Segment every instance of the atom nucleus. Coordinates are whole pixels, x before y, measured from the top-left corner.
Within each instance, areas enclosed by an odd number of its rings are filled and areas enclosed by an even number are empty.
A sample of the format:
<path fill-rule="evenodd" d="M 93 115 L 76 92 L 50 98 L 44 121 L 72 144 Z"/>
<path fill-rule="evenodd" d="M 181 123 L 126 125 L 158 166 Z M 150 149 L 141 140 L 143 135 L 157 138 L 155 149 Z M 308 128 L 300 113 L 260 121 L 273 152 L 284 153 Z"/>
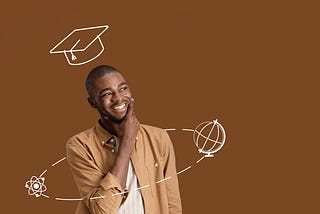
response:
<path fill-rule="evenodd" d="M 40 177 L 32 176 L 30 180 L 26 182 L 25 186 L 28 190 L 28 194 L 30 195 L 34 195 L 36 197 L 40 197 L 44 191 L 45 192 L 47 190 L 46 186 L 44 184 L 45 179 L 44 177 Z"/>

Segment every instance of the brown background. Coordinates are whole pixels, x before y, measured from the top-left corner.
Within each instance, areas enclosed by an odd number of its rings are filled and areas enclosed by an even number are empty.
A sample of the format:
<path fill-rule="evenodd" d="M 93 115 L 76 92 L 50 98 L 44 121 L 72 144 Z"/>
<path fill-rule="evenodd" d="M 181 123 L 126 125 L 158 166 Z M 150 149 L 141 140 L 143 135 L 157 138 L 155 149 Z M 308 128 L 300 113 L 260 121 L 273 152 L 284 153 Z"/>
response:
<path fill-rule="evenodd" d="M 94 67 L 101 64 L 111 64 L 120 69 L 129 81 L 136 100 L 136 111 L 140 122 L 165 128 L 194 128 L 201 122 L 218 118 L 228 132 L 226 144 L 213 159 L 206 159 L 179 176 L 184 213 L 319 213 L 319 160 L 318 156 L 319 98 L 319 5 L 309 1 L 116 1 L 9 1 L 1 3 L 1 140 L 1 190 L 2 213 L 73 213 L 78 202 L 54 201 L 54 197 L 79 197 L 65 161 L 54 167 L 50 165 L 65 156 L 65 141 L 73 135 L 94 125 L 98 115 L 87 104 L 84 83 L 87 73 Z M 69 66 L 63 55 L 50 55 L 49 50 L 74 28 L 110 24 L 110 29 L 102 36 L 106 49 L 97 60 L 82 66 Z M 200 157 L 193 144 L 191 133 L 178 131 L 171 134 L 176 152 L 178 169 L 182 169 L 196 161 Z M 50 199 L 30 197 L 23 185 L 33 175 L 39 175 L 44 169 L 49 169 L 45 175 Z"/>

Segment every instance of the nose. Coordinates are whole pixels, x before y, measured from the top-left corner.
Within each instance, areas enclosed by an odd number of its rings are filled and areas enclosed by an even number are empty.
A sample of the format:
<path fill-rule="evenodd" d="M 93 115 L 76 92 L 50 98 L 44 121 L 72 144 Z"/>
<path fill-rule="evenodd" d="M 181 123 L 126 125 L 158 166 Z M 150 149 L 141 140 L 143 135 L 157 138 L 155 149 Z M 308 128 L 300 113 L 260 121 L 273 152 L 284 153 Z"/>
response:
<path fill-rule="evenodd" d="M 112 102 L 115 103 L 119 103 L 122 99 L 122 95 L 119 93 L 115 92 L 112 97 Z"/>

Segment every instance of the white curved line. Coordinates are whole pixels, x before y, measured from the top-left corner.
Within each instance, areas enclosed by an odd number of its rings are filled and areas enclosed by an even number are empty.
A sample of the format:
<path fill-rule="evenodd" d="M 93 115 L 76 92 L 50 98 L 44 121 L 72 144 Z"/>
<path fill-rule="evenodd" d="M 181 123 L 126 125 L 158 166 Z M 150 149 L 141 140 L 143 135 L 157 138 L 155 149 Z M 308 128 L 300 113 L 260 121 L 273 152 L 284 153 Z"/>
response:
<path fill-rule="evenodd" d="M 50 197 L 44 194 L 40 194 L 43 196 L 47 198 L 48 198 Z"/>
<path fill-rule="evenodd" d="M 210 121 L 208 121 L 206 125 L 205 124 L 203 128 L 202 126 L 202 130 L 201 128 L 200 133 L 202 133 L 202 132 L 207 126 L 211 125 L 212 122 Z M 198 143 L 200 135 L 198 135 L 196 140 L 195 143 L 196 141 L 196 146 L 199 147 Z M 201 123 L 201 124 L 196 127 L 198 127 L 203 124 L 207 122 L 205 122 Z M 203 137 L 205 138 L 208 136 Z M 198 128 L 194 129 L 197 130 L 197 129 Z"/>
<path fill-rule="evenodd" d="M 101 199 L 107 197 L 105 196 L 101 196 L 103 195 L 99 196 L 89 198 L 90 200 Z"/>
<path fill-rule="evenodd" d="M 225 131 L 221 124 L 216 121 L 218 120 L 214 120 L 215 124 L 214 125 L 218 124 L 218 128 L 221 128 L 223 136 L 224 139 L 222 141 L 224 142 L 217 142 L 218 138 L 215 140 L 210 139 L 208 136 L 205 136 L 200 132 L 195 129 L 196 130 L 190 129 L 182 129 L 182 131 L 188 131 L 193 132 L 198 134 L 198 139 L 200 135 L 210 141 L 221 144 L 223 145 L 225 140 Z M 66 201 L 80 201 L 84 199 L 82 198 L 60 198 L 56 197 L 55 200 Z M 178 175 L 190 169 L 192 167 L 191 165 L 176 173 Z M 99 196 L 95 197 L 91 197 L 90 199 L 92 200 L 97 199 L 101 199 L 107 197 L 105 196 Z M 168 177 L 155 182 L 155 183 L 159 184 L 158 183 L 162 182 L 171 178 L 171 176 Z M 57 165 L 57 164 L 66 159 L 66 157 L 63 158 L 51 165 L 53 166 Z M 126 193 L 129 191 L 125 191 L 123 192 L 117 193 L 112 195 L 112 196 L 121 195 Z M 143 186 L 136 189 L 134 190 L 137 190 L 145 188 L 150 187 L 150 184 Z M 202 156 L 197 162 L 196 160 L 196 164 L 198 163 L 206 157 L 204 156 Z M 164 129 L 167 131 L 175 131 L 176 129 L 174 128 L 172 129 Z M 40 177 L 46 173 L 48 171 L 46 170 L 38 177 Z M 49 196 L 42 194 L 43 197 L 49 198 Z M 202 130 L 209 125 L 207 124 Z M 210 130 L 209 137 L 210 135 L 210 134 L 213 128 Z M 208 122 L 212 124 L 212 121 L 208 121 Z"/>
<path fill-rule="evenodd" d="M 43 176 L 47 171 L 47 170 L 47 169 L 43 171 L 45 172 L 42 172 L 39 176 L 39 178 Z"/>
<path fill-rule="evenodd" d="M 194 132 L 201 136 L 202 137 L 206 138 L 208 136 L 205 136 L 201 133 L 200 132 L 195 130 Z M 222 144 L 222 142 L 216 141 L 209 138 L 208 140 L 212 142 Z"/>
<path fill-rule="evenodd" d="M 74 63 L 70 62 L 70 61 L 66 53 L 68 51 L 64 51 L 64 53 L 69 65 L 82 65 L 90 62 L 94 60 L 102 54 L 104 50 L 104 46 L 99 36 L 97 36 L 97 38 L 99 41 L 102 47 L 102 49 L 96 56 L 91 59 L 88 60 L 84 62 L 78 63 Z M 93 40 L 94 41 L 97 39 Z M 73 52 L 75 52 L 74 50 Z"/>
<path fill-rule="evenodd" d="M 182 131 L 187 131 L 194 132 L 196 130 L 190 129 L 182 129 Z"/>
<path fill-rule="evenodd" d="M 191 166 L 188 167 L 178 172 L 177 175 L 178 175 L 183 172 L 191 168 Z"/>
<path fill-rule="evenodd" d="M 101 25 L 103 26 L 98 26 L 82 28 L 75 29 L 71 32 L 65 37 L 57 44 L 50 50 L 50 54 L 61 53 L 65 52 L 65 50 L 63 51 L 53 51 L 54 49 L 64 42 L 67 38 L 71 36 L 74 32 L 87 30 L 94 29 L 102 28 L 104 27 L 105 29 L 97 35 L 97 37 L 92 41 L 84 48 L 79 50 L 75 50 L 75 52 L 81 51 L 85 51 L 97 38 L 98 37 L 102 35 L 109 27 L 108 25 Z M 66 51 L 69 52 L 71 51 Z"/>
<path fill-rule="evenodd" d="M 165 178 L 155 182 L 155 183 L 159 183 L 167 180 L 171 178 L 171 176 L 170 176 L 166 178 Z"/>
<path fill-rule="evenodd" d="M 73 51 L 73 50 L 80 41 L 80 39 L 78 39 L 78 41 L 73 45 L 75 46 L 72 46 L 71 50 L 70 48 L 70 53 L 74 52 Z"/>
<path fill-rule="evenodd" d="M 220 150 L 223 146 L 225 142 L 226 138 L 226 134 L 224 129 L 222 125 L 218 122 L 217 121 L 218 126 L 222 132 L 222 137 L 221 142 L 216 142 L 222 145 L 221 146 L 217 148 L 214 152 L 216 152 Z"/>
<path fill-rule="evenodd" d="M 216 141 L 213 145 L 209 150 L 206 150 L 212 152 L 213 147 L 214 148 L 218 141 L 220 134 L 219 136 L 220 130 L 219 132 L 220 129 L 218 124 L 217 127 L 218 131 L 217 134 Z M 208 136 L 210 136 L 209 134 Z M 217 122 L 217 121 L 216 120 L 216 122 Z"/>
<path fill-rule="evenodd" d="M 213 124 L 207 137 L 206 138 L 206 139 L 202 148 L 200 149 L 203 150 L 204 149 L 211 134 L 213 130 L 216 125 L 217 120 L 213 121 L 214 124 Z"/>
<path fill-rule="evenodd" d="M 112 195 L 112 196 L 121 195 L 129 192 L 127 191 L 122 192 L 113 194 Z"/>
<path fill-rule="evenodd" d="M 53 166 L 57 165 L 57 164 L 66 159 L 66 157 L 63 158 L 51 165 Z"/>
<path fill-rule="evenodd" d="M 55 198 L 55 200 L 68 201 L 80 201 L 84 199 L 80 198 Z"/>
<path fill-rule="evenodd" d="M 203 156 L 195 163 L 198 163 L 206 157 L 204 156 Z"/>
<path fill-rule="evenodd" d="M 150 184 L 137 188 L 137 190 L 145 188 L 150 187 Z"/>

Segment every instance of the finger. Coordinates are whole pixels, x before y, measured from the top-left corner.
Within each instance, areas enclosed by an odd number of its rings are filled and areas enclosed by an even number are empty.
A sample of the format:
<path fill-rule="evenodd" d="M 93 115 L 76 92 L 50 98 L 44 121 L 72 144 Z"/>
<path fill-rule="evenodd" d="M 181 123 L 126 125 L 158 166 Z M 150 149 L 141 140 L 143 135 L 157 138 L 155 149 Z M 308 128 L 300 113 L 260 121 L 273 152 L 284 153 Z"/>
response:
<path fill-rule="evenodd" d="M 132 116 L 134 113 L 133 108 L 134 110 L 134 99 L 132 98 L 128 106 L 127 115 Z"/>

